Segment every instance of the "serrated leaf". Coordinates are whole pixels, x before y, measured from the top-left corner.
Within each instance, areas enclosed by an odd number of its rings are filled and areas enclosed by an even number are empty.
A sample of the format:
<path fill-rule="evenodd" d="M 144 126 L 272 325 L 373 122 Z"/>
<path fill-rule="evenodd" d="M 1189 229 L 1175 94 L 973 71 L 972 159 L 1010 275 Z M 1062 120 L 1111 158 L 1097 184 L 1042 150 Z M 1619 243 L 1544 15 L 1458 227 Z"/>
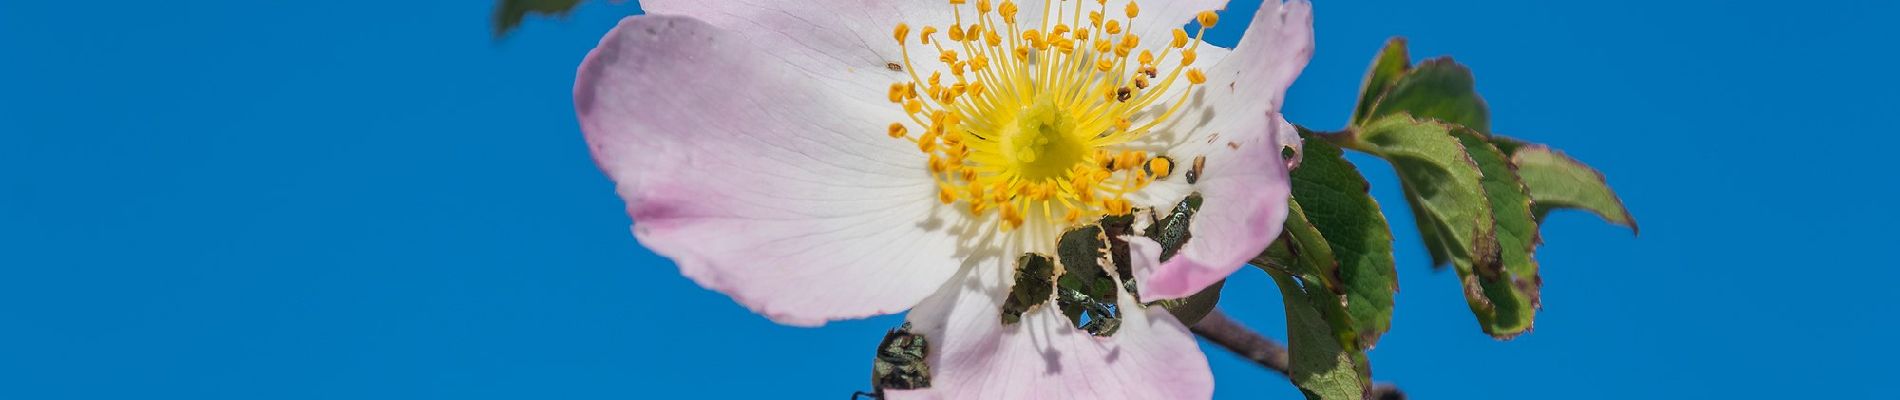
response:
<path fill-rule="evenodd" d="M 1579 209 L 1588 211 L 1613 224 L 1628 227 L 1635 231 L 1639 229 L 1636 222 L 1615 192 L 1608 186 L 1602 174 L 1585 164 L 1540 144 L 1531 144 L 1494 136 L 1492 141 L 1509 156 L 1517 167 L 1517 174 L 1529 189 L 1534 202 L 1533 213 L 1539 222 L 1551 211 L 1558 209 Z"/>
<path fill-rule="evenodd" d="M 1431 119 L 1484 132 L 1490 132 L 1489 108 L 1475 90 L 1474 79 L 1469 69 L 1448 57 L 1442 57 L 1425 61 L 1408 70 L 1374 105 L 1367 119 L 1373 122 L 1390 115 L 1407 114 L 1419 119 Z"/>
<path fill-rule="evenodd" d="M 1491 323 L 1485 325 L 1486 332 L 1499 337 L 1512 337 L 1531 328 L 1538 307 L 1541 282 L 1534 254 L 1538 229 L 1536 221 L 1531 212 L 1531 198 L 1506 155 L 1490 143 L 1485 135 L 1467 128 L 1457 127 L 1451 132 L 1466 149 L 1483 174 L 1483 187 L 1495 221 L 1502 270 L 1477 269 L 1478 281 L 1486 297 L 1491 303 Z"/>
<path fill-rule="evenodd" d="M 1300 167 L 1290 172 L 1293 200 L 1301 205 L 1304 216 L 1325 238 L 1337 262 L 1340 281 L 1345 288 L 1348 312 L 1354 319 L 1361 347 L 1370 349 L 1389 328 L 1398 284 L 1390 228 L 1377 202 L 1369 193 L 1369 184 L 1355 166 L 1345 158 L 1342 149 L 1303 131 L 1305 156 Z M 1395 39 L 1402 53 L 1403 39 Z"/>
<path fill-rule="evenodd" d="M 1507 338 L 1521 333 L 1531 325 L 1527 308 L 1513 308 L 1518 300 L 1511 291 L 1486 290 L 1482 276 L 1504 276 L 1506 272 L 1495 216 L 1484 186 L 1484 175 L 1477 162 L 1453 132 L 1457 128 L 1437 121 L 1421 121 L 1404 114 L 1385 116 L 1356 131 L 1348 142 L 1353 148 L 1384 158 L 1393 164 L 1400 177 L 1402 189 L 1412 207 L 1429 250 L 1448 256 L 1465 287 L 1465 297 L 1484 330 L 1495 337 Z"/>
<path fill-rule="evenodd" d="M 1284 273 L 1296 280 L 1319 314 L 1319 318 L 1331 329 L 1329 335 L 1337 347 L 1350 355 L 1350 359 L 1362 382 L 1370 382 L 1370 367 L 1365 357 L 1354 317 L 1346 310 L 1346 298 L 1339 283 L 1337 262 L 1327 241 L 1306 218 L 1301 204 L 1290 199 L 1288 216 L 1281 237 L 1271 244 L 1263 256 L 1255 259 L 1254 264 L 1263 266 L 1270 273 Z"/>
<path fill-rule="evenodd" d="M 1324 317 L 1328 308 L 1344 313 L 1337 301 L 1337 297 L 1326 291 L 1302 285 L 1298 279 L 1272 268 L 1266 268 L 1282 292 L 1287 317 L 1290 378 L 1309 399 L 1324 400 L 1358 400 L 1364 398 L 1369 386 L 1355 360 L 1363 360 L 1363 353 L 1337 340 L 1335 326 Z"/>
<path fill-rule="evenodd" d="M 1289 263 L 1293 272 L 1309 282 L 1317 283 L 1327 291 L 1337 295 L 1344 295 L 1344 289 L 1339 276 L 1338 264 L 1329 243 L 1320 232 L 1306 217 L 1301 203 L 1290 199 L 1288 203 L 1289 210 L 1284 229 L 1287 239 L 1293 240 L 1294 245 L 1282 247 L 1286 253 L 1282 258 L 1297 261 Z"/>
<path fill-rule="evenodd" d="M 492 22 L 494 36 L 498 38 L 505 35 L 517 27 L 529 14 L 550 15 L 564 15 L 580 4 L 582 0 L 498 0 Z"/>
<path fill-rule="evenodd" d="M 1405 38 L 1401 37 L 1392 37 L 1387 43 L 1373 61 L 1363 81 L 1359 100 L 1352 115 L 1351 124 L 1356 126 L 1365 123 L 1371 116 L 1371 110 L 1377 101 L 1384 96 L 1407 71 L 1411 66 Z"/>

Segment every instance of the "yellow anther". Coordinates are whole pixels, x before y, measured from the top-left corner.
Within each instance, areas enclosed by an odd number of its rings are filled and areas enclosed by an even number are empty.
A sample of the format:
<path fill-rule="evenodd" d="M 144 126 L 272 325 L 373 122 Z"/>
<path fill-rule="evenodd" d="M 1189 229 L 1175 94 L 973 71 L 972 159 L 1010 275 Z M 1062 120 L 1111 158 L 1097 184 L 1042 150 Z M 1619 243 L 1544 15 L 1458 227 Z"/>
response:
<path fill-rule="evenodd" d="M 1071 29 L 1065 24 L 1058 24 L 1050 30 L 1049 35 L 1054 36 L 1061 36 L 1067 34 Z"/>
<path fill-rule="evenodd" d="M 967 40 L 977 40 L 980 36 L 983 31 L 981 25 L 977 24 L 971 24 L 968 28 L 968 30 L 965 36 Z"/>
<path fill-rule="evenodd" d="M 1117 34 L 1121 33 L 1121 26 L 1119 22 L 1120 21 L 1110 20 L 1105 23 L 1103 28 L 1106 33 L 1111 34 Z"/>
<path fill-rule="evenodd" d="M 1172 42 L 1170 43 L 1171 47 L 1177 48 L 1177 49 L 1185 47 L 1189 42 L 1190 38 L 1184 28 L 1177 28 L 1172 31 Z"/>
<path fill-rule="evenodd" d="M 931 44 L 931 37 L 939 30 L 932 26 L 926 26 L 922 28 L 920 35 L 921 43 L 927 45 Z"/>
<path fill-rule="evenodd" d="M 889 102 L 901 104 L 906 97 L 907 86 L 903 84 L 893 84 L 890 88 L 888 94 Z"/>
<path fill-rule="evenodd" d="M 1019 9 L 1013 1 L 1009 1 L 1005 0 L 999 7 L 998 12 L 1005 22 L 1012 25 L 1016 23 L 1016 16 Z"/>
<path fill-rule="evenodd" d="M 1105 72 L 1109 72 L 1115 67 L 1115 63 L 1113 61 L 1106 59 L 1101 59 L 1096 64 L 1096 68 L 1100 71 Z"/>
<path fill-rule="evenodd" d="M 907 136 L 907 127 L 901 123 L 894 123 L 889 126 L 887 134 L 892 138 L 902 138 Z"/>
<path fill-rule="evenodd" d="M 1091 26 L 1098 27 L 1103 27 L 1103 14 L 1098 11 L 1091 11 L 1089 14 L 1089 19 L 1091 23 Z"/>
<path fill-rule="evenodd" d="M 957 53 L 953 50 L 944 50 L 940 55 L 939 60 L 944 63 L 948 64 L 952 64 L 957 62 L 959 58 Z"/>
<path fill-rule="evenodd" d="M 1171 174 L 1173 163 L 1171 159 L 1164 157 L 1159 157 L 1154 159 L 1150 160 L 1148 167 L 1148 171 L 1151 176 L 1158 177 L 1165 177 Z"/>
<path fill-rule="evenodd" d="M 989 13 L 992 9 L 992 5 L 991 0 L 978 0 L 976 4 L 977 9 L 979 13 Z"/>
<path fill-rule="evenodd" d="M 961 5 L 966 4 L 966 0 L 949 0 L 949 4 L 954 5 Z"/>
<path fill-rule="evenodd" d="M 1218 14 L 1211 10 L 1209 11 L 1203 11 L 1198 14 L 1196 18 L 1197 22 L 1204 28 L 1212 28 L 1218 23 L 1219 19 Z"/>
<path fill-rule="evenodd" d="M 934 152 L 938 143 L 937 141 L 940 129 L 933 129 L 933 130 L 926 132 L 919 140 L 917 144 L 920 151 L 927 153 Z"/>
<path fill-rule="evenodd" d="M 1205 83 L 1207 79 L 1206 75 L 1202 71 L 1198 69 L 1190 69 L 1187 73 L 1187 77 L 1190 83 L 1197 85 Z"/>
<path fill-rule="evenodd" d="M 951 186 L 945 184 L 939 183 L 939 187 L 938 198 L 941 203 L 946 205 L 953 204 L 958 198 L 954 190 Z"/>
<path fill-rule="evenodd" d="M 947 29 L 947 33 L 948 37 L 951 41 L 960 42 L 964 41 L 965 34 L 964 30 L 953 25 Z"/>
<path fill-rule="evenodd" d="M 1064 216 L 1065 221 L 1072 224 L 1078 222 L 1081 216 L 1081 210 L 1074 208 L 1070 208 Z"/>
<path fill-rule="evenodd" d="M 1194 49 L 1191 49 L 1183 51 L 1181 65 L 1186 66 L 1190 65 L 1196 61 L 1198 57 L 1198 53 Z"/>
<path fill-rule="evenodd" d="M 1073 32 L 1073 40 L 1083 41 L 1087 41 L 1090 35 L 1088 30 L 1080 30 Z"/>
<path fill-rule="evenodd" d="M 1001 209 L 1001 218 L 1006 227 L 1012 229 L 1021 226 L 1024 221 L 1022 214 L 1017 208 L 1014 203 L 1004 203 Z"/>
<path fill-rule="evenodd" d="M 923 106 L 922 102 L 914 98 L 908 100 L 904 105 L 905 111 L 910 114 L 917 114 L 922 112 Z"/>
<path fill-rule="evenodd" d="M 1154 54 L 1149 50 L 1144 50 L 1139 54 L 1138 59 L 1139 63 L 1144 66 L 1153 64 L 1155 60 Z"/>
<path fill-rule="evenodd" d="M 907 24 L 899 23 L 894 30 L 894 37 L 900 44 L 906 42 L 910 28 Z"/>
<path fill-rule="evenodd" d="M 984 40 L 987 45 L 991 47 L 996 47 L 1000 45 L 1001 41 L 1001 36 L 994 30 L 984 30 Z"/>
<path fill-rule="evenodd" d="M 1139 8 L 1136 2 L 1131 1 L 1127 3 L 1125 9 L 1125 13 L 1127 17 L 1131 19 L 1136 18 L 1139 14 Z"/>

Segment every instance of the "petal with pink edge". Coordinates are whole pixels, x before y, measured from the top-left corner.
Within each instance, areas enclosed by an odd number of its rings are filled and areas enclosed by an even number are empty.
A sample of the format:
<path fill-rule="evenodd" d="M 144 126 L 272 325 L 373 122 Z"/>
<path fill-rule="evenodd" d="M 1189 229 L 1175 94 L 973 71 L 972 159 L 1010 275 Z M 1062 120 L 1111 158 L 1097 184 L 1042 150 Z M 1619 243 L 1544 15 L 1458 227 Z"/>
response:
<path fill-rule="evenodd" d="M 1096 337 L 1074 327 L 1051 302 L 1024 315 L 1019 323 L 1002 325 L 998 312 L 1008 293 L 1009 268 L 972 268 L 961 282 L 946 286 L 943 292 L 923 302 L 907 318 L 930 343 L 931 388 L 921 390 L 888 392 L 891 399 L 1209 399 L 1214 386 L 1211 371 L 1191 332 L 1162 307 L 1143 308 L 1129 293 L 1119 290 L 1119 308 L 1124 311 L 1120 328 L 1108 337 Z"/>
<path fill-rule="evenodd" d="M 1278 235 L 1286 213 L 1286 201 L 1289 191 L 1286 160 L 1281 157 L 1282 148 L 1299 144 L 1285 139 L 1296 136 L 1278 113 L 1286 89 L 1303 69 L 1313 50 L 1310 3 L 1300 0 L 1283 3 L 1271 0 L 1261 8 L 1237 47 L 1208 72 L 1209 83 L 1194 88 L 1183 114 L 1161 129 L 1169 130 L 1164 152 L 1197 177 L 1193 182 L 1183 176 L 1156 182 L 1137 196 L 1136 203 L 1166 214 L 1191 193 L 1199 193 L 1204 200 L 1190 226 L 1190 239 L 1149 275 L 1136 274 L 1143 302 L 1190 296 L 1225 278 L 1265 248 Z"/>
<path fill-rule="evenodd" d="M 787 65 L 738 35 L 684 16 L 638 16 L 624 19 L 584 61 L 575 88 L 576 109 L 592 153 L 627 204 L 635 235 L 645 247 L 676 262 L 684 275 L 776 321 L 796 325 L 822 325 L 825 321 L 900 312 L 934 292 L 958 270 L 958 237 L 946 231 L 945 218 L 958 218 L 935 202 L 935 184 L 923 168 L 925 157 L 905 142 L 887 137 L 882 128 L 905 117 L 878 96 L 855 96 L 833 81 Z"/>

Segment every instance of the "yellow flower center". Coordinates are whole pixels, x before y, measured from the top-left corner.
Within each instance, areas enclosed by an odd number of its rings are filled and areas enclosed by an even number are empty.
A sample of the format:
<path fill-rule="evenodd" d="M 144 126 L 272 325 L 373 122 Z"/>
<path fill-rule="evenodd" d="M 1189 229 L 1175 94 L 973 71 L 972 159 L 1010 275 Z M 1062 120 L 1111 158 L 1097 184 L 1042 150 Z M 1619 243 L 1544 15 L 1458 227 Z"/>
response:
<path fill-rule="evenodd" d="M 1172 159 L 1132 149 L 1132 144 L 1175 114 L 1187 100 L 1187 91 L 1182 91 L 1162 113 L 1141 113 L 1162 99 L 1168 88 L 1184 78 L 1189 85 L 1204 84 L 1207 76 L 1193 65 L 1202 34 L 1218 20 L 1212 11 L 1198 15 L 1201 28 L 1192 39 L 1179 27 L 1159 53 L 1139 48 L 1143 39 L 1130 31 L 1140 10 L 1132 1 L 1123 10 L 1124 19 L 1110 19 L 1106 0 L 1099 0 L 1085 13 L 1081 1 L 1045 0 L 1040 22 L 1028 27 L 1018 24 L 1019 7 L 1011 1 L 976 0 L 973 19 L 965 21 L 966 0 L 948 0 L 957 15 L 954 26 L 921 28 L 918 43 L 933 50 L 944 69 L 924 77 L 912 66 L 909 25 L 897 24 L 893 37 L 903 46 L 904 68 L 912 80 L 892 85 L 887 99 L 903 108 L 910 120 L 891 124 L 886 132 L 892 137 L 907 139 L 930 157 L 927 166 L 939 185 L 939 200 L 946 204 L 964 204 L 976 216 L 999 213 L 1003 229 L 1019 228 L 1031 218 L 1070 223 L 1133 211 L 1127 196 L 1158 179 L 1166 179 L 1175 166 Z M 949 41 L 935 38 L 941 28 Z M 922 127 L 920 134 L 913 134 L 910 126 Z"/>

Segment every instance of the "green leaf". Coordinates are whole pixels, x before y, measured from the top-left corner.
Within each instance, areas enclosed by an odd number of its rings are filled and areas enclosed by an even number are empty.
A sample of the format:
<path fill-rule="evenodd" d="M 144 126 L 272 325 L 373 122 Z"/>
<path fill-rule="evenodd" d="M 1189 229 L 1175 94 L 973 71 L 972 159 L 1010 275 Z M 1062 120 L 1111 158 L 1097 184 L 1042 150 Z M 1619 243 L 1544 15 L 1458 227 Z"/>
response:
<path fill-rule="evenodd" d="M 1486 332 L 1500 338 L 1513 337 L 1530 327 L 1530 307 L 1517 307 L 1530 302 L 1495 284 L 1487 289 L 1482 276 L 1503 277 L 1506 270 L 1496 217 L 1485 187 L 1485 176 L 1478 163 L 1453 132 L 1459 128 L 1435 121 L 1420 121 L 1403 114 L 1384 117 L 1358 130 L 1346 142 L 1350 147 L 1384 158 L 1393 164 L 1400 177 L 1402 189 L 1413 209 L 1426 244 L 1433 253 L 1447 255 L 1465 288 L 1467 302 Z"/>
<path fill-rule="evenodd" d="M 1519 179 L 1510 160 L 1481 133 L 1459 126 L 1452 131 L 1482 172 L 1483 187 L 1495 221 L 1502 269 L 1477 269 L 1478 282 L 1491 305 L 1491 323 L 1485 325 L 1486 332 L 1506 339 L 1531 329 L 1539 302 L 1540 279 L 1533 251 L 1539 242 L 1537 223 L 1531 212 L 1531 198 L 1525 186 Z"/>
<path fill-rule="evenodd" d="M 1165 300 L 1158 301 L 1152 304 L 1161 306 L 1167 310 L 1180 322 L 1185 325 L 1191 326 L 1205 317 L 1215 309 L 1221 295 L 1221 291 L 1226 280 L 1218 281 L 1201 292 L 1183 299 Z"/>
<path fill-rule="evenodd" d="M 1474 79 L 1469 69 L 1447 57 L 1443 57 L 1425 61 L 1408 71 L 1374 105 L 1367 119 L 1373 122 L 1388 116 L 1404 113 L 1422 119 L 1433 119 L 1454 125 L 1460 125 L 1482 132 L 1490 132 L 1488 106 L 1475 90 Z"/>
<path fill-rule="evenodd" d="M 580 4 L 582 0 L 498 0 L 492 20 L 494 37 L 500 38 L 516 28 L 529 14 L 550 15 L 564 15 Z"/>
<path fill-rule="evenodd" d="M 1303 162 L 1291 172 L 1293 200 L 1302 206 L 1302 216 L 1319 230 L 1337 261 L 1339 278 L 1345 289 L 1348 311 L 1354 319 L 1361 347 L 1370 349 L 1389 328 L 1395 296 L 1398 287 L 1390 228 L 1377 202 L 1369 193 L 1369 184 L 1355 166 L 1345 158 L 1342 149 L 1303 131 L 1305 141 Z M 1394 39 L 1403 52 L 1402 39 Z"/>
<path fill-rule="evenodd" d="M 1345 307 L 1347 299 L 1339 282 L 1337 262 L 1327 241 L 1307 219 L 1300 203 L 1290 200 L 1288 217 L 1281 237 L 1268 247 L 1264 258 L 1257 257 L 1253 264 L 1262 265 L 1271 273 L 1283 273 L 1297 280 L 1321 321 L 1329 328 L 1328 335 L 1334 343 L 1335 348 L 1350 355 L 1349 359 L 1363 382 L 1370 382 L 1370 367 L 1365 358 L 1354 318 Z"/>
<path fill-rule="evenodd" d="M 1407 71 L 1410 67 L 1410 60 L 1406 45 L 1406 40 L 1402 37 L 1392 37 L 1387 43 L 1374 60 L 1363 81 L 1360 97 L 1351 119 L 1351 124 L 1357 126 L 1368 122 L 1372 108 L 1379 99 L 1384 96 Z"/>
<path fill-rule="evenodd" d="M 1279 287 L 1284 299 L 1288 330 L 1289 366 L 1291 379 L 1309 399 L 1330 400 L 1362 400 L 1367 392 L 1369 379 L 1363 378 L 1355 361 L 1363 359 L 1363 353 L 1335 339 L 1335 326 L 1325 317 L 1327 308 L 1343 312 L 1335 295 L 1323 290 L 1313 290 L 1311 285 L 1302 285 L 1298 279 L 1272 268 L 1266 269 Z"/>
<path fill-rule="evenodd" d="M 1638 230 L 1637 224 L 1620 199 L 1607 184 L 1603 175 L 1587 165 L 1543 145 L 1525 143 L 1506 138 L 1493 136 L 1492 141 L 1509 156 L 1517 167 L 1517 173 L 1529 189 L 1534 202 L 1533 213 L 1540 222 L 1553 209 L 1579 209 L 1591 212 L 1610 223 Z"/>

